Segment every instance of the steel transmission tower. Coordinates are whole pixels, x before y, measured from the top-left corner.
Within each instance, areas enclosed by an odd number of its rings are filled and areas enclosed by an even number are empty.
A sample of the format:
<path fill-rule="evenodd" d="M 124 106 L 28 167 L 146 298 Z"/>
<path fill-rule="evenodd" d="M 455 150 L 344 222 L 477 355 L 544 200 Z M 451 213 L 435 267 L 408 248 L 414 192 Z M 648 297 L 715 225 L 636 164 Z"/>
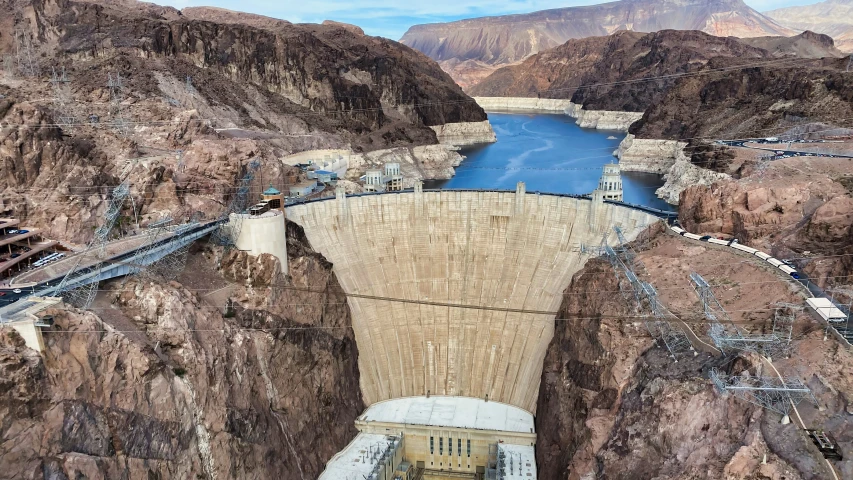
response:
<path fill-rule="evenodd" d="M 146 237 L 145 246 L 138 263 L 132 270 L 133 275 L 153 281 L 166 280 L 174 280 L 184 269 L 191 244 L 191 242 L 166 255 L 159 257 L 154 251 L 158 246 L 180 236 L 200 224 L 195 214 L 189 223 L 177 225 L 172 225 L 173 220 L 171 216 L 151 223 L 145 233 Z"/>
<path fill-rule="evenodd" d="M 259 159 L 252 159 L 247 166 L 245 175 L 242 179 L 238 188 L 231 200 L 222 218 L 232 220 L 224 223 L 211 235 L 210 240 L 215 244 L 225 246 L 227 249 L 234 245 L 239 235 L 241 229 L 242 219 L 241 215 L 251 205 L 249 197 L 249 191 L 256 172 L 260 165 Z M 231 217 L 232 213 L 237 215 Z"/>
<path fill-rule="evenodd" d="M 31 34 L 20 27 L 16 27 L 15 32 L 16 56 L 18 70 L 20 75 L 26 77 L 37 77 L 40 73 L 40 69 L 34 51 Z"/>
<path fill-rule="evenodd" d="M 74 124 L 76 119 L 73 109 L 73 101 L 70 90 L 70 83 L 64 67 L 59 73 L 55 68 L 52 69 L 51 84 L 53 88 L 54 95 L 53 100 L 54 106 L 58 114 L 57 121 L 63 126 L 70 126 Z"/>
<path fill-rule="evenodd" d="M 126 136 L 128 132 L 128 125 L 122 114 L 122 94 L 123 82 L 119 72 L 114 75 L 110 73 L 108 76 L 108 86 L 110 93 L 110 113 L 112 124 L 121 135 Z"/>
<path fill-rule="evenodd" d="M 131 269 L 131 276 L 149 277 L 153 276 L 150 267 L 154 262 L 156 257 L 153 252 L 158 242 L 171 236 L 171 232 L 167 228 L 172 224 L 173 220 L 171 216 L 149 223 L 145 232 L 145 247 L 141 249 L 138 264 Z"/>
<path fill-rule="evenodd" d="M 644 312 L 651 315 L 644 323 L 651 336 L 665 346 L 673 358 L 677 362 L 677 354 L 693 349 L 692 345 L 683 331 L 674 326 L 672 322 L 677 319 L 659 300 L 656 289 L 649 283 L 641 281 L 635 272 L 635 269 L 643 269 L 643 266 L 627 243 L 624 234 L 618 226 L 613 226 L 620 243 L 615 249 L 607 244 L 607 235 L 603 237 L 601 250 L 610 262 L 619 283 L 620 290 L 627 300 L 634 304 L 637 312 Z"/>
<path fill-rule="evenodd" d="M 54 296 L 61 296 L 66 302 L 83 309 L 88 308 L 93 300 L 96 293 L 103 262 L 106 256 L 106 246 L 109 241 L 109 237 L 120 215 L 123 202 L 129 194 L 129 185 L 125 182 L 114 189 L 101 226 L 96 229 L 94 237 L 90 242 L 86 250 L 78 256 L 76 264 L 65 276 L 56 288 Z"/>
<path fill-rule="evenodd" d="M 772 334 L 756 334 L 746 333 L 733 322 L 712 291 L 710 286 L 700 274 L 693 272 L 689 275 L 694 284 L 694 288 L 702 304 L 703 314 L 710 322 L 708 334 L 716 346 L 724 353 L 730 352 L 735 350 L 756 353 L 771 359 L 786 355 L 789 347 L 790 337 L 795 315 L 777 311 L 774 320 Z M 789 310 L 786 306 L 784 312 Z"/>
<path fill-rule="evenodd" d="M 790 410 L 804 399 L 809 397 L 816 405 L 817 402 L 809 388 L 802 382 L 795 378 L 751 376 L 733 376 L 724 374 L 713 368 L 710 373 L 711 380 L 722 394 L 732 394 L 741 399 L 775 412 L 786 418 Z"/>

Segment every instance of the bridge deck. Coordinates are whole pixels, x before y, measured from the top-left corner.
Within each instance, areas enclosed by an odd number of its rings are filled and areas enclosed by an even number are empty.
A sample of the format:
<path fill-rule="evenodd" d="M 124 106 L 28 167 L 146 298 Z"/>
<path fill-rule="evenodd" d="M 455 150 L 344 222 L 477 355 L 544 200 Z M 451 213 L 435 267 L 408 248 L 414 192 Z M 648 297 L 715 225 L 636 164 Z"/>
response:
<path fill-rule="evenodd" d="M 60 260 L 22 274 L 11 280 L 10 285 L 14 287 L 27 286 L 46 282 L 64 277 L 68 272 L 76 266 L 82 269 L 104 260 L 122 255 L 140 248 L 151 239 L 146 233 L 121 239 L 107 244 L 103 257 L 99 256 L 100 252 L 86 251 L 70 255 Z M 164 232 L 156 240 L 164 240 L 173 236 L 173 232 Z"/>

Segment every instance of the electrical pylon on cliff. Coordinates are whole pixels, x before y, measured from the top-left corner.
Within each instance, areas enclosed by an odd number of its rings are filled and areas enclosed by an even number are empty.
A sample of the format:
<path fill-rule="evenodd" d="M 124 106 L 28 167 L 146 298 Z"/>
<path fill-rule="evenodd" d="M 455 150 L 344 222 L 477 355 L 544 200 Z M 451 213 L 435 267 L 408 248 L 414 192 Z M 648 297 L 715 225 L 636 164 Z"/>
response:
<path fill-rule="evenodd" d="M 771 359 L 786 355 L 788 348 L 794 318 L 791 314 L 777 312 L 774 317 L 773 330 L 768 334 L 753 334 L 745 332 L 734 323 L 715 296 L 710 286 L 701 275 L 693 271 L 690 275 L 696 292 L 700 299 L 704 315 L 710 322 L 708 333 L 713 342 L 724 354 L 735 350 L 756 353 Z"/>
<path fill-rule="evenodd" d="M 622 230 L 617 226 L 613 226 L 619 240 L 619 246 L 612 248 L 607 243 L 605 235 L 601 249 L 610 262 L 618 279 L 620 290 L 629 302 L 633 304 L 637 313 L 651 314 L 650 318 L 644 321 L 645 326 L 656 342 L 660 341 L 667 349 L 672 357 L 677 361 L 677 355 L 686 351 L 693 351 L 693 347 L 685 333 L 672 323 L 678 319 L 659 300 L 656 289 L 650 284 L 641 280 L 636 273 L 636 269 L 642 270 L 644 267 L 628 244 Z"/>
<path fill-rule="evenodd" d="M 109 72 L 107 85 L 110 92 L 110 112 L 111 122 L 114 128 L 123 136 L 128 135 L 129 126 L 122 113 L 122 97 L 123 81 L 121 76 L 118 72 L 115 75 Z"/>
<path fill-rule="evenodd" d="M 50 82 L 53 88 L 53 99 L 54 107 L 57 113 L 57 120 L 60 125 L 66 128 L 69 128 L 76 123 L 76 116 L 74 112 L 73 101 L 70 90 L 70 81 L 63 66 L 60 72 L 53 68 Z"/>
<path fill-rule="evenodd" d="M 149 223 L 144 233 L 146 238 L 145 245 L 141 250 L 138 262 L 131 270 L 131 275 L 152 279 L 155 275 L 150 270 L 155 260 L 154 251 L 159 241 L 171 237 L 171 233 L 168 228 L 172 224 L 173 220 L 171 216 L 166 217 Z"/>
<path fill-rule="evenodd" d="M 790 377 L 736 376 L 727 375 L 713 368 L 710 373 L 711 380 L 722 394 L 732 394 L 741 399 L 778 413 L 786 418 L 792 409 L 805 398 L 809 398 L 816 404 L 818 403 L 809 388 L 798 379 Z"/>
<path fill-rule="evenodd" d="M 93 300 L 96 293 L 100 274 L 106 254 L 106 247 L 109 242 L 109 237 L 119 217 L 124 201 L 129 194 L 129 185 L 125 182 L 116 187 L 113 192 L 101 226 L 96 229 L 95 234 L 85 251 L 77 257 L 76 265 L 63 278 L 56 288 L 54 296 L 61 296 L 66 302 L 83 309 L 88 308 Z M 91 276 L 95 279 L 83 285 L 78 284 L 86 278 Z"/>
<path fill-rule="evenodd" d="M 20 27 L 15 27 L 15 40 L 16 50 L 15 50 L 18 72 L 21 76 L 33 78 L 39 76 L 40 70 L 34 50 L 31 34 Z"/>
<path fill-rule="evenodd" d="M 133 275 L 151 281 L 174 280 L 184 270 L 191 245 L 191 242 L 168 254 L 158 257 L 154 250 L 162 243 L 181 236 L 186 232 L 199 226 L 201 217 L 200 213 L 193 214 L 188 223 L 173 225 L 173 220 L 170 216 L 149 224 L 146 233 L 146 249 L 140 257 L 139 265 L 133 269 Z"/>
<path fill-rule="evenodd" d="M 231 199 L 226 210 L 221 218 L 231 221 L 222 224 L 216 231 L 211 234 L 210 241 L 215 244 L 223 246 L 228 249 L 235 244 L 240 232 L 242 223 L 242 216 L 238 214 L 244 213 L 251 204 L 251 200 L 249 196 L 250 187 L 260 163 L 259 159 L 252 159 L 247 165 L 245 174 L 241 180 L 239 186 L 234 195 Z M 237 214 L 232 218 L 231 214 Z"/>

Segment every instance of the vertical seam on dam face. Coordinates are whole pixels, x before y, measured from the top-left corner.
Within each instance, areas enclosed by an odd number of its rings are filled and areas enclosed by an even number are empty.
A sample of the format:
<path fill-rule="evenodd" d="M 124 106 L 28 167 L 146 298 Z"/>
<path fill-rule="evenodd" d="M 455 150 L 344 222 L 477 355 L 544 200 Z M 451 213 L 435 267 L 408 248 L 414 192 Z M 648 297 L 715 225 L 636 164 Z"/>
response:
<path fill-rule="evenodd" d="M 611 226 L 619 224 L 632 240 L 645 226 L 658 221 L 653 215 L 617 205 L 552 195 L 527 194 L 522 189 L 517 192 L 412 192 L 338 198 L 287 207 L 287 217 L 302 226 L 312 247 L 331 262 L 342 287 L 348 294 L 521 310 L 556 311 L 572 276 L 584 265 L 579 245 L 599 246 L 604 235 L 615 237 Z M 504 402 L 534 413 L 544 357 L 554 331 L 554 315 L 503 310 L 486 310 L 348 297 L 359 355 L 360 383 L 366 405 L 393 398 L 428 395 L 458 395 Z"/>

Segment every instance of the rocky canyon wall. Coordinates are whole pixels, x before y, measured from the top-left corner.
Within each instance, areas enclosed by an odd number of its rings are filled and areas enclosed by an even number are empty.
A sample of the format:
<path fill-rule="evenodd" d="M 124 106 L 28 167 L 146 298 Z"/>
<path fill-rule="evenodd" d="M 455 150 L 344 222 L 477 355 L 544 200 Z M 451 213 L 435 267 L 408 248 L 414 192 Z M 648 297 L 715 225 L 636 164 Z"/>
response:
<path fill-rule="evenodd" d="M 133 280 L 97 301 L 92 312 L 55 311 L 56 325 L 44 331 L 47 347 L 43 358 L 23 346 L 19 337 L 7 329 L 0 331 L 0 435 L 1 479 L 200 478 L 315 479 L 326 462 L 355 436 L 354 420 L 364 408 L 358 387 L 357 352 L 347 308 L 329 264 L 309 248 L 298 227 L 289 226 L 291 277 L 282 278 L 276 259 L 265 255 L 255 258 L 236 251 L 222 258 L 221 276 L 212 265 L 218 252 L 206 250 L 190 258 L 193 280 L 206 289 L 198 292 L 179 283 L 150 284 Z M 212 306 L 204 296 L 224 279 L 231 281 L 236 306 L 233 314 L 223 315 L 220 305 Z M 326 291 L 322 294 L 280 288 L 286 285 Z"/>
<path fill-rule="evenodd" d="M 633 309 L 621 295 L 612 267 L 603 259 L 592 259 L 575 275 L 565 292 L 553 338 L 546 353 L 537 407 L 536 425 L 537 437 L 536 452 L 539 478 L 556 480 L 625 479 L 651 478 L 669 480 L 688 478 L 714 480 L 726 478 L 820 479 L 830 475 L 822 458 L 794 424 L 780 425 L 778 416 L 733 396 L 722 397 L 706 377 L 711 367 L 736 375 L 762 366 L 751 365 L 752 359 L 715 357 L 705 353 L 681 353 L 676 363 L 661 346 L 655 346 Z M 658 287 L 673 285 L 672 276 L 687 278 L 687 271 L 698 268 L 707 273 L 708 265 L 738 256 L 724 254 L 709 258 L 710 250 L 688 244 L 683 238 L 652 232 L 652 237 L 637 254 L 648 269 L 648 280 Z M 840 378 L 836 364 L 810 359 L 805 377 L 820 399 L 835 433 L 844 431 L 848 416 L 842 407 L 851 383 Z M 821 342 L 822 331 L 815 331 L 797 348 L 814 356 L 838 361 L 837 355 L 850 356 L 845 349 L 816 348 L 812 341 Z M 670 300 L 683 294 L 673 293 L 661 289 Z M 752 301 L 737 295 L 736 304 L 745 304 Z M 665 300 L 668 307 L 675 308 L 675 301 Z"/>

